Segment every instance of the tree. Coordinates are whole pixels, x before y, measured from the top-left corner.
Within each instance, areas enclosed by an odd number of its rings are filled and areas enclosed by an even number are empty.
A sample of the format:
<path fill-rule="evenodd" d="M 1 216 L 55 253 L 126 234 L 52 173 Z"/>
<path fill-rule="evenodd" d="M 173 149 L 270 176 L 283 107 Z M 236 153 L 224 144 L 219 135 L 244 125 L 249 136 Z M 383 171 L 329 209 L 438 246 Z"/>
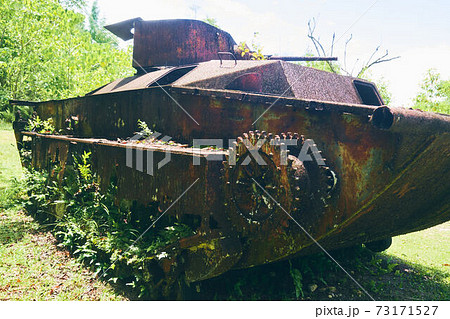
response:
<path fill-rule="evenodd" d="M 372 52 L 369 58 L 357 67 L 360 62 L 358 58 L 350 70 L 347 65 L 347 53 L 348 45 L 354 37 L 351 34 L 345 42 L 343 55 L 344 57 L 342 63 L 337 63 L 330 61 L 314 61 L 306 62 L 306 66 L 338 74 L 343 74 L 349 76 L 353 76 L 375 82 L 382 97 L 385 104 L 389 105 L 392 95 L 389 90 L 386 81 L 382 78 L 374 80 L 370 72 L 370 68 L 377 64 L 388 62 L 400 58 L 399 56 L 393 57 L 388 57 L 389 53 L 387 49 L 384 54 L 379 55 L 380 46 L 377 46 Z M 318 37 L 314 34 L 316 29 L 316 22 L 314 18 L 308 22 L 308 37 L 312 42 L 318 56 L 320 57 L 333 56 L 337 40 L 336 39 L 335 33 L 333 33 L 329 49 L 327 50 Z M 309 55 L 314 56 L 311 52 Z"/>
<path fill-rule="evenodd" d="M 84 0 L 59 0 L 59 2 L 64 8 L 71 9 L 79 9 L 83 10 L 86 6 L 86 1 Z"/>
<path fill-rule="evenodd" d="M 63 7 L 58 0 L 3 0 L 0 9 L 1 18 L 0 23 L 0 116 L 10 121 L 12 115 L 7 106 L 9 99 L 15 99 L 39 101 L 49 99 L 59 99 L 83 95 L 96 88 L 118 78 L 127 76 L 133 73 L 131 65 L 131 49 L 122 50 L 114 47 L 109 43 L 93 41 L 91 33 L 85 29 L 85 16 Z M 72 4 L 81 4 L 81 1 L 71 1 Z"/>
<path fill-rule="evenodd" d="M 423 80 L 418 94 L 414 99 L 414 107 L 423 110 L 450 114 L 450 80 L 442 80 L 440 74 L 434 69 L 429 69 L 426 73 Z"/>
<path fill-rule="evenodd" d="M 387 62 L 400 58 L 399 56 L 393 57 L 388 58 L 389 53 L 387 49 L 383 55 L 379 55 L 380 46 L 377 46 L 371 54 L 368 60 L 362 63 L 360 67 L 358 72 L 355 73 L 356 64 L 361 61 L 358 59 L 350 71 L 347 66 L 347 49 L 349 44 L 353 37 L 351 34 L 345 43 L 343 56 L 344 56 L 343 62 L 341 65 L 337 64 L 334 64 L 330 61 L 323 62 L 322 67 L 333 73 L 343 73 L 349 76 L 352 76 L 361 77 L 374 65 L 382 63 Z M 325 50 L 324 45 L 321 43 L 319 38 L 315 36 L 316 23 L 314 18 L 308 21 L 308 37 L 312 42 L 318 56 L 323 57 L 327 56 L 327 51 L 331 57 L 334 52 L 334 47 L 336 43 L 336 38 L 335 33 L 333 33 L 330 47 L 328 51 Z"/>
<path fill-rule="evenodd" d="M 219 25 L 217 24 L 217 20 L 214 18 L 207 17 L 202 21 L 209 24 L 215 27 L 220 29 Z"/>
<path fill-rule="evenodd" d="M 108 43 L 117 48 L 118 44 L 117 38 L 115 37 L 105 29 L 103 28 L 104 24 L 104 19 L 100 15 L 100 11 L 98 7 L 98 2 L 99 1 L 95 0 L 92 5 L 90 13 L 88 17 L 88 22 L 89 28 L 88 30 L 93 40 L 98 43 Z"/>

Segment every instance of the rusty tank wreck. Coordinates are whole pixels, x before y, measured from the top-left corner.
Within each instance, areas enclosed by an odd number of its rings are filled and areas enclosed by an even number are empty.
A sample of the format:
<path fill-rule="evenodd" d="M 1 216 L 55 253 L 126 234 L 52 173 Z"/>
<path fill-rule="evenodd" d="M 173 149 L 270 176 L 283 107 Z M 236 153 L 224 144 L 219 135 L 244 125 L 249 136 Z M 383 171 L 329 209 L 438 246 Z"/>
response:
<path fill-rule="evenodd" d="M 107 26 L 108 30 L 125 40 L 134 39 L 133 65 L 137 72 L 134 76 L 114 81 L 82 97 L 41 102 L 10 101 L 11 103 L 31 105 L 41 119 L 52 119 L 58 134 L 42 134 L 24 129 L 24 123 L 19 117 L 14 124 L 18 147 L 31 147 L 32 167 L 45 169 L 51 161 L 69 165 L 71 153 L 88 150 L 92 153 L 93 167 L 102 183 L 108 183 L 112 175 L 117 177 L 117 197 L 144 205 L 157 204 L 160 213 L 178 220 L 195 220 L 195 233 L 161 249 L 154 261 L 168 283 L 181 274 L 188 283 L 211 278 L 232 269 L 245 268 L 303 255 L 361 244 L 385 244 L 391 237 L 427 228 L 450 220 L 450 116 L 386 106 L 374 84 L 364 80 L 330 73 L 289 62 L 316 58 L 304 58 L 267 56 L 261 60 L 253 60 L 239 48 L 229 34 L 206 23 L 194 20 L 173 20 L 145 21 L 138 18 Z M 137 127 L 138 120 L 145 121 L 155 133 L 143 143 Z"/>

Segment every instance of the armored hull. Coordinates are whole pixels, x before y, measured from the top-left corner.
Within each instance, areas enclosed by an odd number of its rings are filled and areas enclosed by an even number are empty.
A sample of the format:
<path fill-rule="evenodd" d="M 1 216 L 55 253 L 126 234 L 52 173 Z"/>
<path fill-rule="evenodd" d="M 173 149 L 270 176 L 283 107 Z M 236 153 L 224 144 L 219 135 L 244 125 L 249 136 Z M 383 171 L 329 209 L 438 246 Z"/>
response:
<path fill-rule="evenodd" d="M 271 57 L 267 60 L 256 61 L 243 59 L 228 34 L 197 21 L 187 20 L 148 22 L 134 19 L 110 29 L 128 37 L 123 27 L 135 27 L 135 76 L 118 80 L 79 98 L 33 103 L 36 113 L 43 119 L 52 118 L 59 135 L 24 131 L 18 120 L 15 125 L 18 145 L 22 148 L 27 142 L 32 151 L 32 166 L 43 169 L 56 162 L 64 169 L 72 154 L 88 150 L 92 152 L 93 167 L 100 178 L 100 184 L 108 185 L 113 175 L 117 180 L 117 199 L 136 202 L 144 206 L 157 204 L 160 213 L 180 221 L 195 220 L 195 234 L 178 240 L 175 244 L 163 248 L 164 258 L 154 258 L 170 282 L 181 273 L 188 282 L 211 278 L 232 269 L 249 267 L 301 255 L 373 242 L 429 227 L 450 220 L 450 116 L 385 106 L 375 85 L 371 82 L 312 69 Z M 167 40 L 166 52 L 145 55 L 145 41 L 152 43 L 154 35 L 162 33 L 167 35 L 184 29 L 183 38 Z M 136 132 L 139 119 L 165 138 L 142 141 Z M 219 52 L 219 60 L 210 59 L 213 51 Z M 217 41 L 217 45 L 204 46 L 205 42 Z"/>

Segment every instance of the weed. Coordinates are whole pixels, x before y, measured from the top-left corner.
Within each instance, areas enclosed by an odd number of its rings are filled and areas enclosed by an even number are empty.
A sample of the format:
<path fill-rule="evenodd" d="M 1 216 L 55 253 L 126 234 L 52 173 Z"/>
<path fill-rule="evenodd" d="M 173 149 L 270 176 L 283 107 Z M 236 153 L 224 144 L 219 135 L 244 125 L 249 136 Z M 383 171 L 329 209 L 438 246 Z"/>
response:
<path fill-rule="evenodd" d="M 144 139 L 145 138 L 148 138 L 154 134 L 154 132 L 150 129 L 146 123 L 147 122 L 141 121 L 139 118 L 137 124 L 139 128 L 142 131 L 139 133 L 143 134 Z"/>
<path fill-rule="evenodd" d="M 301 272 L 297 269 L 293 267 L 291 261 L 289 261 L 290 270 L 290 274 L 292 278 L 294 284 L 295 290 L 295 294 L 297 299 L 301 298 L 299 297 L 304 297 L 302 279 L 303 281 L 303 278 Z"/>
<path fill-rule="evenodd" d="M 98 182 L 98 177 L 92 170 L 90 160 L 91 152 L 85 152 L 79 156 L 74 156 L 72 161 L 73 165 L 66 165 L 64 177 L 60 183 L 56 178 L 60 169 L 56 166 L 52 169 L 51 173 L 32 171 L 27 175 L 25 188 L 28 195 L 26 209 L 37 219 L 47 225 L 51 225 L 60 246 L 69 249 L 76 258 L 91 268 L 95 273 L 103 275 L 112 281 L 121 283 L 130 287 L 142 298 L 157 293 L 150 289 L 154 279 L 149 270 L 153 264 L 154 260 L 168 256 L 165 247 L 169 247 L 181 238 L 193 235 L 193 230 L 188 226 L 166 217 L 158 221 L 158 225 L 143 235 L 142 240 L 136 241 L 152 224 L 158 215 L 156 206 L 141 207 L 136 203 L 127 203 L 123 201 L 119 204 L 115 205 L 117 187 L 113 179 L 106 191 L 101 192 Z M 56 207 L 60 203 L 64 208 L 64 214 L 58 214 Z"/>
<path fill-rule="evenodd" d="M 33 132 L 53 134 L 55 132 L 55 128 L 53 124 L 53 120 L 54 119 L 50 118 L 46 120 L 42 120 L 37 114 L 36 116 L 28 120 L 28 125 L 27 123 L 26 129 Z"/>
<path fill-rule="evenodd" d="M 88 161 L 91 154 L 91 152 L 84 152 L 81 158 L 82 162 L 77 164 L 78 169 L 83 180 L 86 181 L 86 182 L 91 180 L 92 178 L 91 165 Z"/>

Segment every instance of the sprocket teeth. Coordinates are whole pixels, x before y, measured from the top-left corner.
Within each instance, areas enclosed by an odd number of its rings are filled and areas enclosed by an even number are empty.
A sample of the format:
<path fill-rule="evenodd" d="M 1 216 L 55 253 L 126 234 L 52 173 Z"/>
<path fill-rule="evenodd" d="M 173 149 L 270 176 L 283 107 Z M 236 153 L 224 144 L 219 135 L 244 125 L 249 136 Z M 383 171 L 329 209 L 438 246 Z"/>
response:
<path fill-rule="evenodd" d="M 253 131 L 249 131 L 249 140 L 253 145 L 255 142 L 255 135 Z"/>
<path fill-rule="evenodd" d="M 285 188 L 292 206 L 292 211 L 301 212 L 306 211 L 302 206 L 308 207 L 310 201 L 316 202 L 322 198 L 324 202 L 321 208 L 317 207 L 317 209 L 322 209 L 329 205 L 332 192 L 337 184 L 337 179 L 335 175 L 328 166 L 314 166 L 319 163 L 304 163 L 297 157 L 305 141 L 305 137 L 296 132 L 291 132 L 276 134 L 269 133 L 265 131 L 254 130 L 242 134 L 233 145 L 236 161 L 235 165 L 246 162 L 248 166 L 248 159 L 242 158 L 249 155 L 253 165 L 258 165 L 253 162 L 252 156 L 248 154 L 252 147 L 257 147 L 259 151 L 266 156 L 266 160 L 275 165 L 273 168 L 273 176 L 287 176 L 288 180 L 282 186 Z M 271 185 L 263 185 L 267 189 L 271 190 Z M 318 151 L 316 155 L 322 156 L 322 152 Z M 239 166 L 233 166 L 235 170 Z M 294 144 L 292 140 L 296 140 Z M 279 186 L 275 188 L 283 188 Z M 285 165 L 288 167 L 281 167 Z"/>

